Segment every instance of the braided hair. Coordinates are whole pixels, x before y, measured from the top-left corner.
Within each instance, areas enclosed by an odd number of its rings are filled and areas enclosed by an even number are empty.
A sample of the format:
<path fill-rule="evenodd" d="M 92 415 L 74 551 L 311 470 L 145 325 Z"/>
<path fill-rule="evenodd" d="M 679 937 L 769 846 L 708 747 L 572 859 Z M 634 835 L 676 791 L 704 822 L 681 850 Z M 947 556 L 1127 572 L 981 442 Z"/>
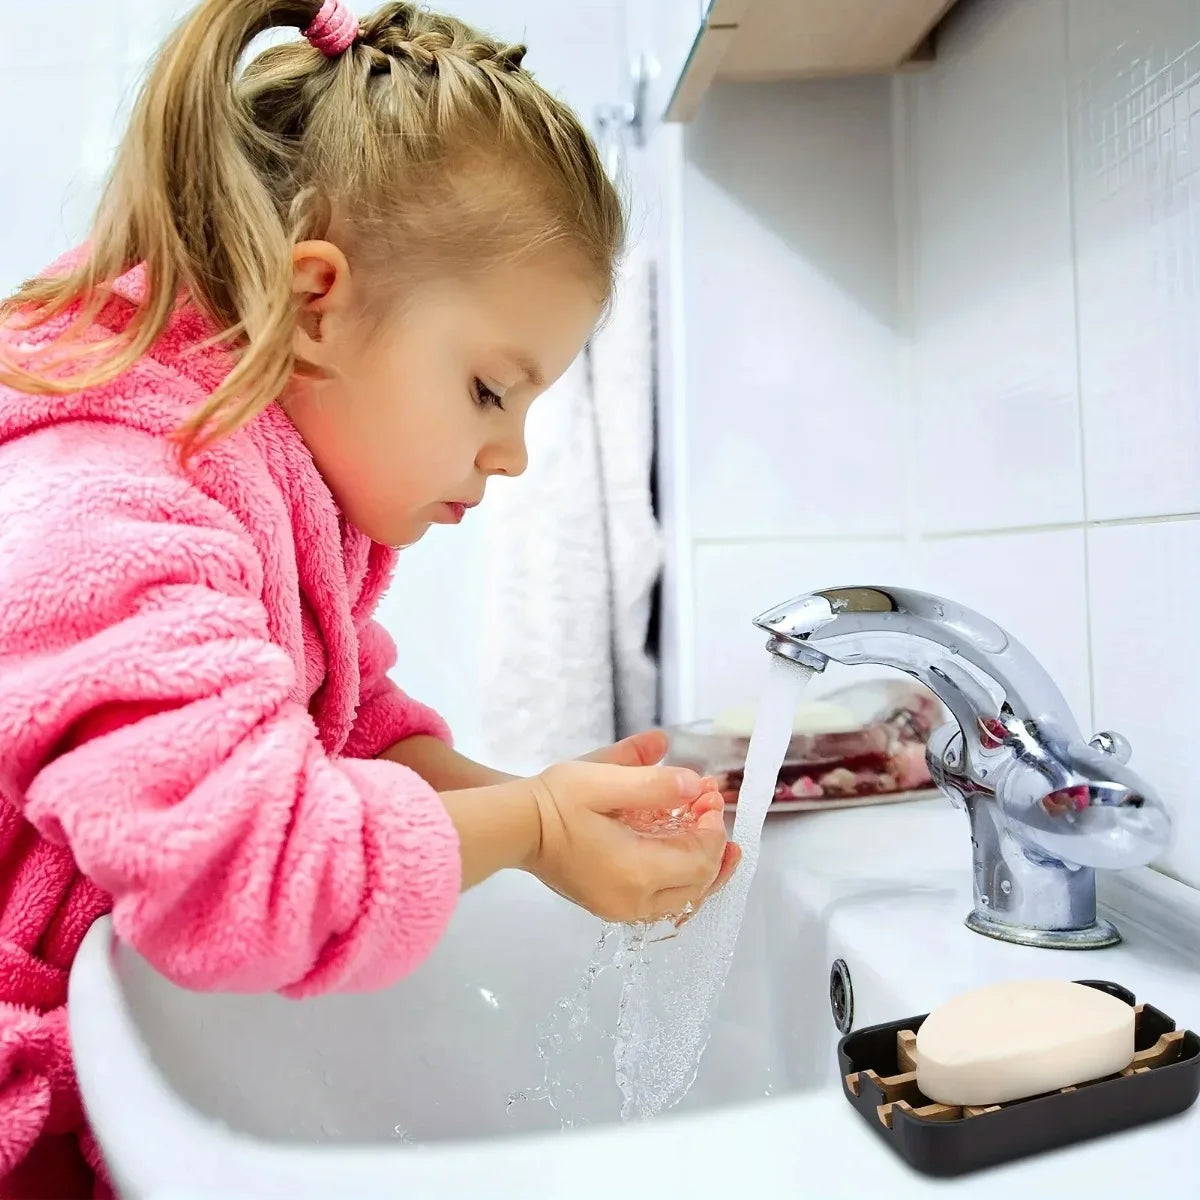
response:
<path fill-rule="evenodd" d="M 346 253 L 378 317 L 409 286 L 437 272 L 471 272 L 553 245 L 574 253 L 606 299 L 625 231 L 622 204 L 583 125 L 566 105 L 542 88 L 523 64 L 525 47 L 496 40 L 453 18 L 406 3 L 386 3 L 359 21 L 358 36 L 333 56 L 300 38 L 270 46 L 240 66 L 253 39 L 272 27 L 309 28 L 321 7 L 319 0 L 203 0 L 160 50 L 138 99 L 94 223 L 87 253 L 70 272 L 31 280 L 0 306 L 0 319 L 35 325 L 77 307 L 74 319 L 46 349 L 53 367 L 0 362 L 0 382 L 28 392 L 61 394 L 111 381 L 145 353 L 162 333 L 182 294 L 205 313 L 234 354 L 233 371 L 178 431 L 184 457 L 242 425 L 276 398 L 303 364 L 295 361 L 291 250 L 299 240 L 329 237 Z M 79 347 L 78 371 L 63 370 L 72 357 L 72 336 L 95 319 L 115 279 L 139 263 L 146 267 L 147 289 L 133 319 L 97 362 L 95 347 Z"/>

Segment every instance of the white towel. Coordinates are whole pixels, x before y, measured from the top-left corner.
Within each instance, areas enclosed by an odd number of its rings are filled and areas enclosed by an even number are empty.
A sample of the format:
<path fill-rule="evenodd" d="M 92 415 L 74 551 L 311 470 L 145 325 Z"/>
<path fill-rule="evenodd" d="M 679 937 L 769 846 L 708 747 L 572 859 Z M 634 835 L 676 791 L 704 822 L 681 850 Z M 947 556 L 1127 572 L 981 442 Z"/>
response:
<path fill-rule="evenodd" d="M 522 771 L 582 753 L 653 723 L 657 688 L 655 665 L 646 650 L 646 637 L 661 551 L 652 509 L 653 397 L 650 267 L 644 257 L 632 256 L 620 280 L 610 318 L 581 357 L 532 410 L 528 430 L 530 468 L 524 477 L 495 488 L 489 500 L 488 543 L 486 552 L 481 677 L 483 716 L 488 753 L 497 766 Z"/>
<path fill-rule="evenodd" d="M 591 414 L 587 362 L 583 355 L 531 410 L 528 431 L 530 466 L 525 476 L 492 489 L 485 568 L 483 648 L 481 670 L 484 728 L 491 760 L 504 769 L 521 770 L 580 754 L 614 739 L 609 582 L 595 424 Z"/>
<path fill-rule="evenodd" d="M 642 730 L 654 723 L 658 708 L 657 665 L 646 646 L 655 586 L 661 569 L 662 541 L 653 506 L 652 477 L 654 450 L 654 278 L 650 257 L 636 247 L 625 262 L 609 320 L 597 333 L 590 346 L 593 391 L 598 418 L 613 605 L 614 724 L 617 738 Z"/>

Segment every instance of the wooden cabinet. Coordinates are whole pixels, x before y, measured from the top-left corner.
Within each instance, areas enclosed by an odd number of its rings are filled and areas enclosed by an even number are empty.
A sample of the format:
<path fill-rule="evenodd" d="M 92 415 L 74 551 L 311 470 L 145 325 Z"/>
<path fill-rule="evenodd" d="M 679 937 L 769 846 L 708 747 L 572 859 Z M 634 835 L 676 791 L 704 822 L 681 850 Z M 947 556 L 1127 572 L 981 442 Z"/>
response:
<path fill-rule="evenodd" d="M 712 0 L 698 12 L 691 0 L 664 0 L 646 7 L 659 10 L 667 21 L 655 42 L 662 69 L 660 92 L 666 103 L 653 107 L 672 121 L 690 121 L 706 91 L 714 81 L 768 81 L 886 73 L 918 66 L 933 59 L 933 31 L 955 0 Z M 686 51 L 682 46 L 688 15 L 695 17 Z"/>

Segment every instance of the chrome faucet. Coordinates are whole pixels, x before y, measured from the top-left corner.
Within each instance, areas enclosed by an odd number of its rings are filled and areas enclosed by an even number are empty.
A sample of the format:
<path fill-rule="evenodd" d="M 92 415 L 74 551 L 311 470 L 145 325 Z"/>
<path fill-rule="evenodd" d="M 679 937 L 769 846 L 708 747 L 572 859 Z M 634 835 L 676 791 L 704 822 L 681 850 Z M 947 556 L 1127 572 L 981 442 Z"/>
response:
<path fill-rule="evenodd" d="M 974 907 L 965 923 L 975 932 L 1018 944 L 1059 949 L 1090 949 L 1116 944 L 1121 936 L 1110 922 L 1097 918 L 1095 869 L 1124 869 L 1148 863 L 1168 846 L 1171 828 L 1169 813 L 1150 787 L 1128 767 L 1130 744 L 1117 733 L 1101 733 L 1086 742 L 1061 692 L 1028 650 L 995 624 L 974 611 L 940 597 L 902 588 L 860 587 L 815 592 L 792 600 L 758 617 L 754 624 L 770 635 L 767 650 L 820 671 L 829 663 L 887 665 L 918 679 L 940 698 L 955 719 L 933 733 L 926 752 L 932 779 L 969 816 L 974 863 Z"/>

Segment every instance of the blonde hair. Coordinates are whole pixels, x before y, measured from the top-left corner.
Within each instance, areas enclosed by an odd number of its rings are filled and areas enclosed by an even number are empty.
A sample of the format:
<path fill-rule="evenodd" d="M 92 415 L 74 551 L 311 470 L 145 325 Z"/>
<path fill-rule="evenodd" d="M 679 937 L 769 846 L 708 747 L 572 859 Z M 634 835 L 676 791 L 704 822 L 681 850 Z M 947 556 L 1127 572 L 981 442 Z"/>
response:
<path fill-rule="evenodd" d="M 238 63 L 250 41 L 271 27 L 307 28 L 321 0 L 204 0 L 179 27 L 157 56 L 138 100 L 97 215 L 86 257 L 65 275 L 32 279 L 0 306 L 0 318 L 37 326 L 81 304 L 67 330 L 45 352 L 55 368 L 0 363 L 0 382 L 33 394 L 65 394 L 112 380 L 153 347 L 183 297 L 203 310 L 235 355 L 233 371 L 178 431 L 185 456 L 243 424 L 277 398 L 293 375 L 307 369 L 293 354 L 292 246 L 335 230 L 339 245 L 371 295 L 385 305 L 398 284 L 436 271 L 475 270 L 556 242 L 579 255 L 607 297 L 624 234 L 623 207 L 587 133 L 571 109 L 545 91 L 521 65 L 526 48 L 490 39 L 456 19 L 423 11 L 411 3 L 387 3 L 362 20 L 355 44 L 333 59 L 302 40 L 269 47 L 238 73 Z M 71 344 L 71 334 L 91 325 L 111 295 L 110 283 L 139 263 L 147 269 L 146 293 L 124 332 L 100 347 Z M 63 360 L 75 360 L 79 369 L 64 376 Z"/>

